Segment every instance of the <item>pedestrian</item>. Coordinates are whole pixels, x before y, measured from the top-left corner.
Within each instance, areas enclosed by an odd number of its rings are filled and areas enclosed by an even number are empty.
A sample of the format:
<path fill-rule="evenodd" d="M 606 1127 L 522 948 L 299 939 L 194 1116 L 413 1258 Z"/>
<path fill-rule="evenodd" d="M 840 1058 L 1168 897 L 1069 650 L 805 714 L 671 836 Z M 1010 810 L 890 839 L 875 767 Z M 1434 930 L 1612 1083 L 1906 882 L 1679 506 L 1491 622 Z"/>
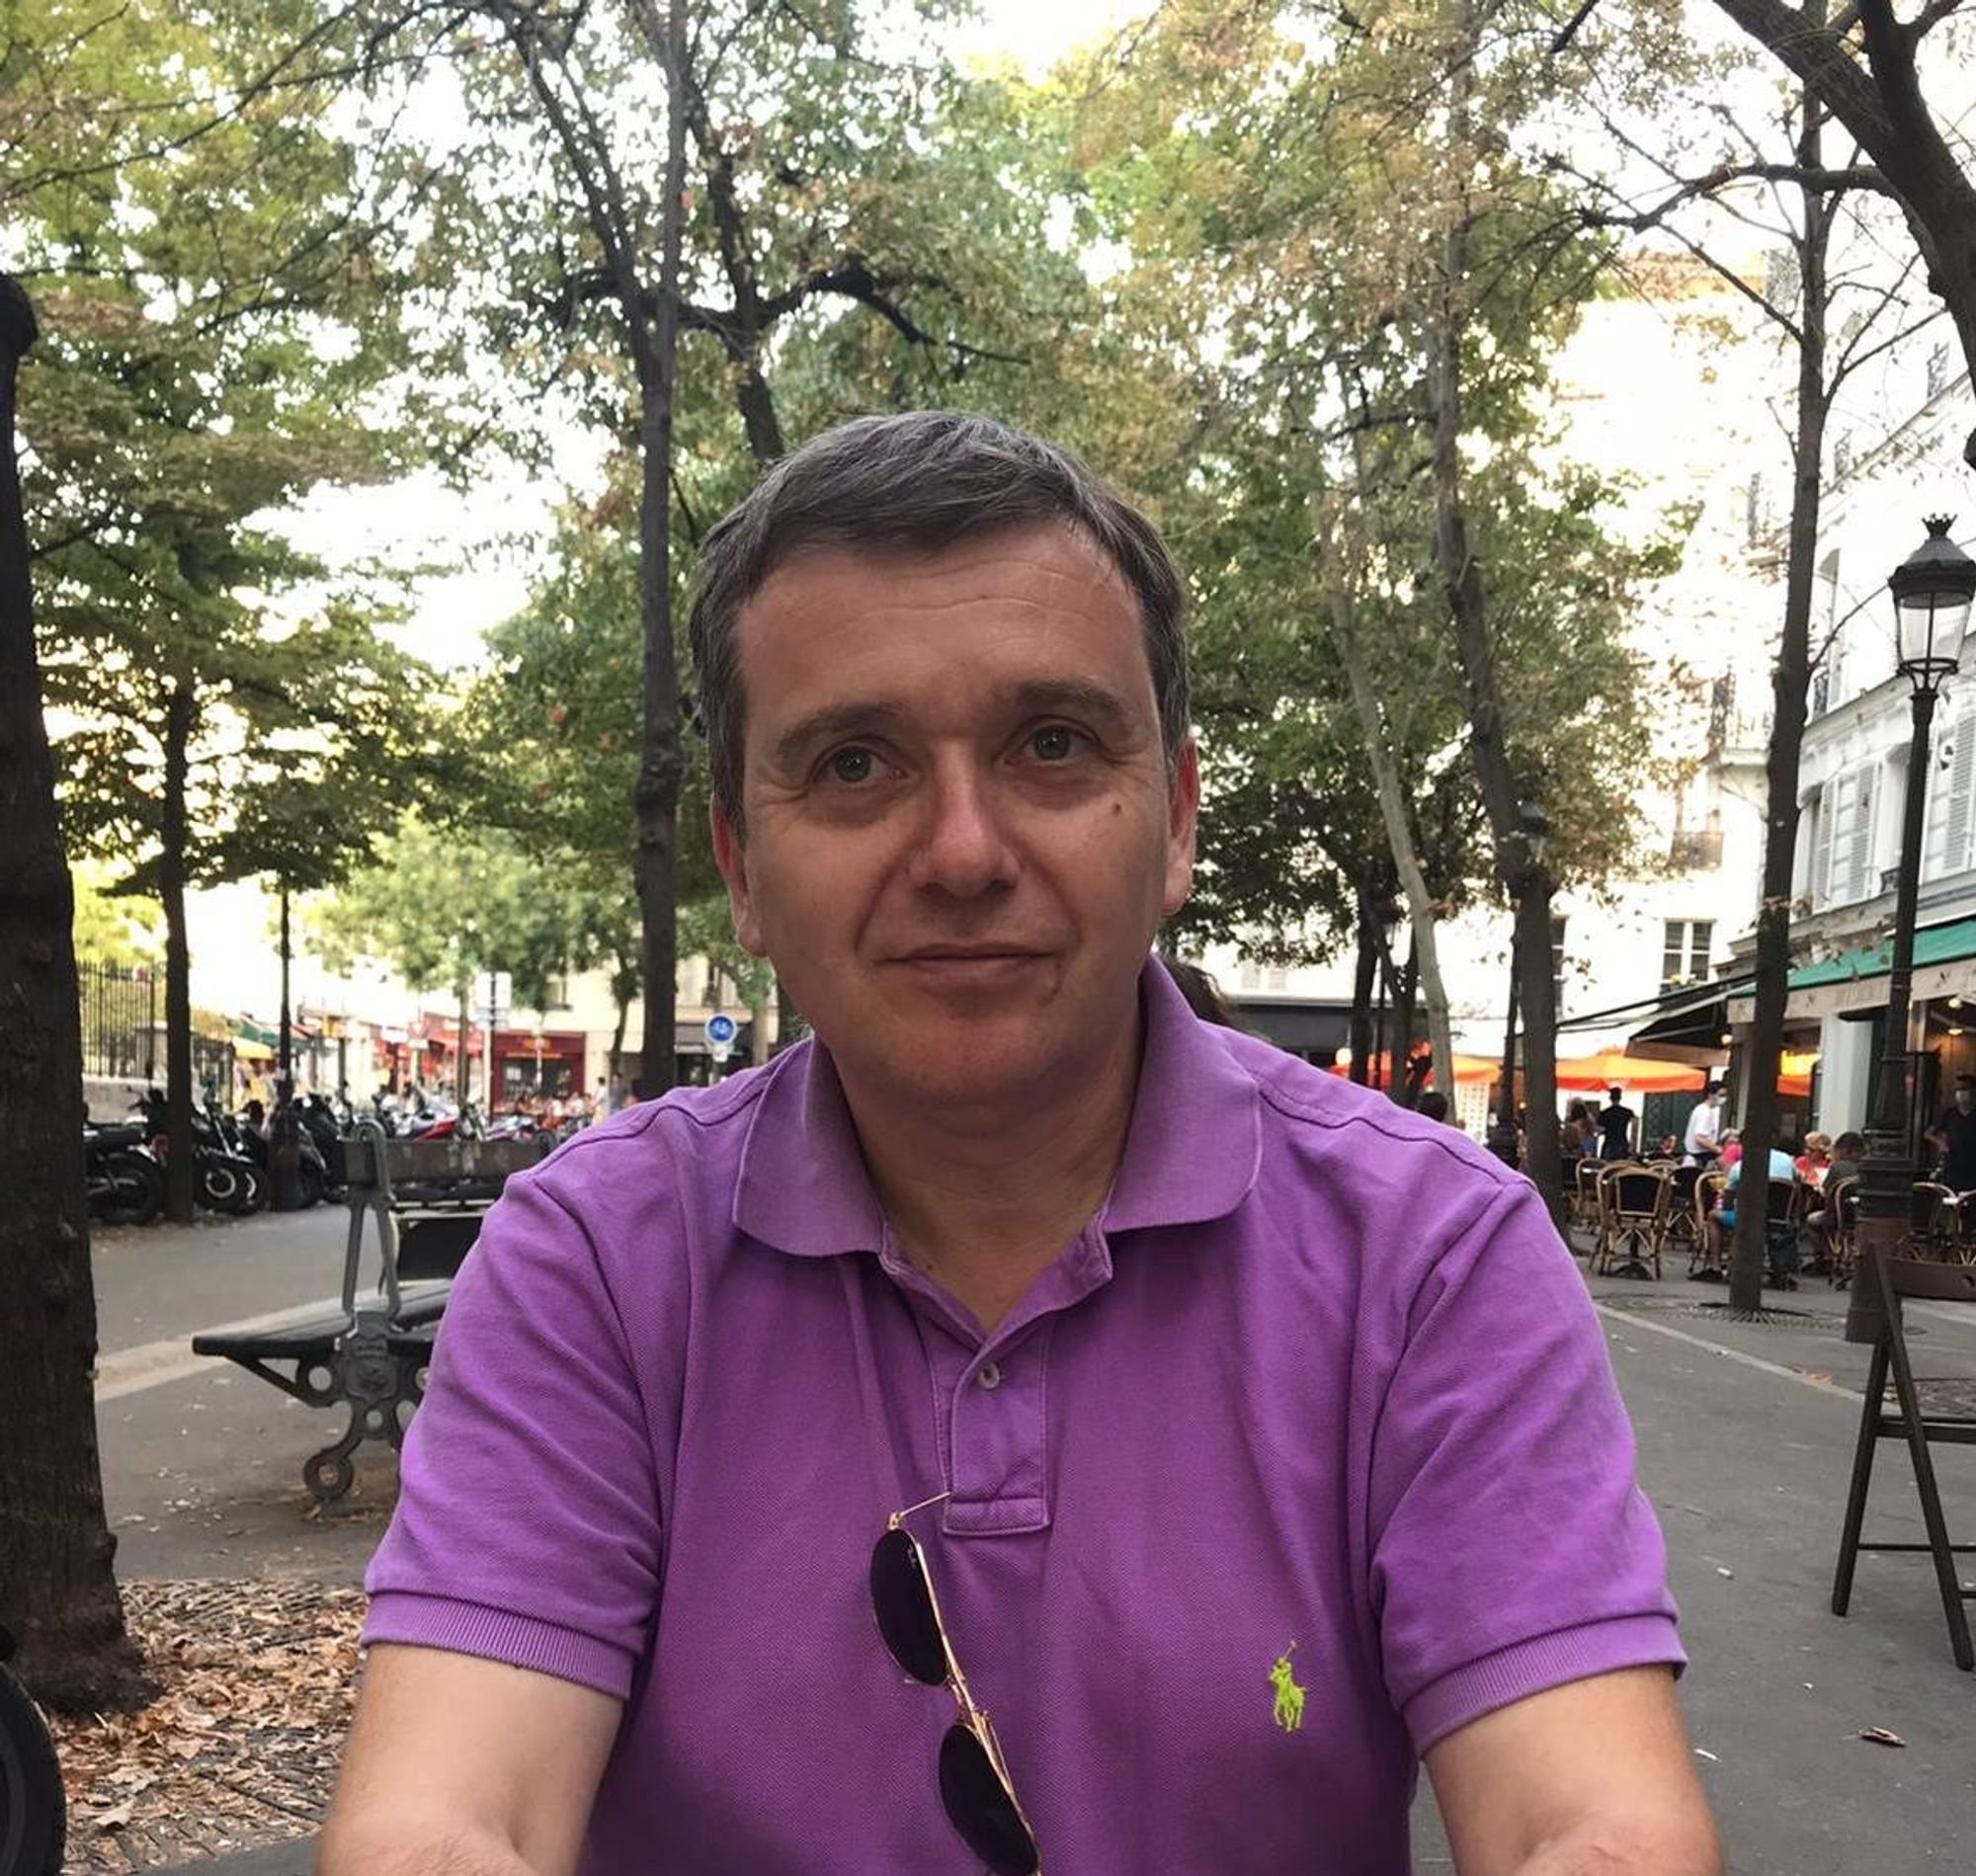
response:
<path fill-rule="evenodd" d="M 1584 1282 L 1529 1185 L 1452 1131 L 1190 1010 L 1151 946 L 1190 889 L 1197 793 L 1178 574 L 1149 523 L 1064 452 L 986 419 L 927 413 L 853 422 L 782 459 L 708 535 L 691 630 L 711 777 L 713 842 L 741 944 L 771 961 L 815 1033 L 763 1068 L 667 1096 L 512 1180 L 454 1286 L 390 1530 L 370 1567 L 367 1677 L 318 1866 L 325 1876 L 411 1870 L 840 1876 L 1225 1871 L 1401 1876 L 1421 1755 L 1469 1869 L 1719 1876 L 1720 1860 L 1677 1712 L 1664 1554 Z"/>
<path fill-rule="evenodd" d="M 1684 1164 L 1706 1168 L 1719 1157 L 1719 1133 L 1721 1126 L 1721 1084 L 1710 1079 L 1700 1101 L 1690 1110 L 1683 1140 Z"/>
<path fill-rule="evenodd" d="M 1942 1111 L 1925 1137 L 1941 1156 L 1937 1179 L 1957 1194 L 1976 1189 L 1976 1076 L 1960 1073 L 1955 1079 L 1950 1105 Z"/>
<path fill-rule="evenodd" d="M 1632 1160 L 1636 1114 L 1623 1103 L 1623 1090 L 1615 1084 L 1607 1089 L 1607 1104 L 1598 1112 L 1597 1121 L 1600 1131 L 1599 1157 L 1604 1163 Z"/>

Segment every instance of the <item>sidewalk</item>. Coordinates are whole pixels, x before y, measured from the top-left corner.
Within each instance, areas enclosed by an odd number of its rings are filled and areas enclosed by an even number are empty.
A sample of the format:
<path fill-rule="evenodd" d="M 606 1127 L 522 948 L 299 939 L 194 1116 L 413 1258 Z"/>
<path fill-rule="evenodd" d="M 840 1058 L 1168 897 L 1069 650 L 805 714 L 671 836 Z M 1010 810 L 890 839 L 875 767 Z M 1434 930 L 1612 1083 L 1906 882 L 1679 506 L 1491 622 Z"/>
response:
<path fill-rule="evenodd" d="M 1868 1352 L 1841 1339 L 1846 1297 L 1809 1278 L 1799 1292 L 1766 1296 L 1773 1319 L 1757 1325 L 1727 1321 L 1722 1288 L 1688 1282 L 1674 1265 L 1661 1284 L 1593 1279 L 1613 1363 L 1638 1430 L 1641 1477 L 1666 1529 L 1691 1665 L 1682 1687 L 1697 1756 L 1739 1876 L 1913 1876 L 1971 1868 L 1976 1823 L 1976 1679 L 1954 1670 L 1927 1557 L 1862 1557 L 1849 1619 L 1829 1613 L 1831 1576 Z M 311 1553 L 321 1555 L 324 1586 L 350 1584 L 356 1550 L 374 1539 L 389 1470 L 366 1476 L 373 1509 L 334 1530 L 308 1524 L 290 1472 L 267 1449 L 212 1452 L 193 1489 L 228 1501 L 228 1466 L 257 1474 L 269 1522 L 233 1560 L 242 1576 L 264 1564 L 293 1591 Z M 1919 1372 L 1940 1393 L 1976 1408 L 1976 1313 L 1925 1306 L 1910 1317 Z M 1880 1451 L 1867 1533 L 1919 1541 L 1923 1534 L 1906 1454 L 1889 1442 Z M 308 1876 L 312 1852 L 307 1840 L 172 1866 L 182 1876 Z M 1976 1542 L 1976 1453 L 1945 1451 L 1937 1460 L 1952 1535 Z M 171 1575 L 180 1561 L 210 1568 L 210 1539 L 168 1518 L 144 1542 L 146 1574 Z M 1427 1792 L 1416 1810 L 1416 1869 L 1433 1876 L 1452 1868 Z M 1906 1743 L 1895 1749 L 1860 1739 L 1865 1728 L 1886 1728 Z M 276 1424 L 288 1446 L 304 1448 L 313 1429 Z M 128 1495 L 140 1481 L 112 1465 Z"/>

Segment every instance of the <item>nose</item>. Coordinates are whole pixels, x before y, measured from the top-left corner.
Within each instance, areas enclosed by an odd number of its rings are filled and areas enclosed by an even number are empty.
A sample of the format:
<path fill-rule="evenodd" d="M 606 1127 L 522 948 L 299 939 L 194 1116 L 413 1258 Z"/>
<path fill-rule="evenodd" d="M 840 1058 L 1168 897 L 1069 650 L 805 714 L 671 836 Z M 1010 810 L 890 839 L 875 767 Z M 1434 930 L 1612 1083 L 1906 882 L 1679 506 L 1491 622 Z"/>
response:
<path fill-rule="evenodd" d="M 1018 869 L 1014 847 L 1007 833 L 991 779 L 971 761 L 959 760 L 937 766 L 923 793 L 923 815 L 907 869 L 913 885 L 938 890 L 957 898 L 973 898 L 1014 884 Z"/>

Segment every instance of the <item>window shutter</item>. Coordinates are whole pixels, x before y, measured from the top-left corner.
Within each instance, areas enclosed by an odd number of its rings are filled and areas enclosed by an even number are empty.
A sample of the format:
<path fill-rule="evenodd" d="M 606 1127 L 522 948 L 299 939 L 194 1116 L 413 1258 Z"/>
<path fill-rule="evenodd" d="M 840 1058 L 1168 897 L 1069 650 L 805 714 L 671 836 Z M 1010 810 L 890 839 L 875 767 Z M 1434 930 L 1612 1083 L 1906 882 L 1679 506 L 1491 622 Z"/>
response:
<path fill-rule="evenodd" d="M 1809 863 L 1808 891 L 1814 909 L 1823 907 L 1827 901 L 1830 883 L 1830 860 L 1832 826 L 1835 816 L 1835 783 L 1828 782 L 1820 784 L 1812 800 L 1810 837 L 1808 842 Z"/>
<path fill-rule="evenodd" d="M 1976 792 L 1976 711 L 1966 711 L 1956 725 L 1951 759 L 1946 776 L 1943 849 L 1939 871 L 1946 873 L 1966 870 L 1971 864 L 1970 845 L 1972 825 L 1972 792 Z"/>
<path fill-rule="evenodd" d="M 1856 900 L 1870 895 L 1878 884 L 1871 871 L 1876 770 L 1869 767 L 1857 771 L 1853 779 L 1853 810 L 1845 861 L 1848 888 L 1844 895 L 1847 900 Z"/>

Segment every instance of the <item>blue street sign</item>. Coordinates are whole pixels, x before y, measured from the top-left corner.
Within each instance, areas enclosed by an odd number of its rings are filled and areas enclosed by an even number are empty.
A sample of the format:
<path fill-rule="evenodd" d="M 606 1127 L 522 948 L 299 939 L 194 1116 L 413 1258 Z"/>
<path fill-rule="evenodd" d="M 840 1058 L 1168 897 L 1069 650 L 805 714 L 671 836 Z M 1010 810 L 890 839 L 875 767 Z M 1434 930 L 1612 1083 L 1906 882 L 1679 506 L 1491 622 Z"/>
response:
<path fill-rule="evenodd" d="M 708 1044 L 721 1046 L 733 1044 L 738 1032 L 738 1026 L 734 1018 L 723 1013 L 717 1013 L 707 1018 L 703 1025 L 703 1033 Z"/>

